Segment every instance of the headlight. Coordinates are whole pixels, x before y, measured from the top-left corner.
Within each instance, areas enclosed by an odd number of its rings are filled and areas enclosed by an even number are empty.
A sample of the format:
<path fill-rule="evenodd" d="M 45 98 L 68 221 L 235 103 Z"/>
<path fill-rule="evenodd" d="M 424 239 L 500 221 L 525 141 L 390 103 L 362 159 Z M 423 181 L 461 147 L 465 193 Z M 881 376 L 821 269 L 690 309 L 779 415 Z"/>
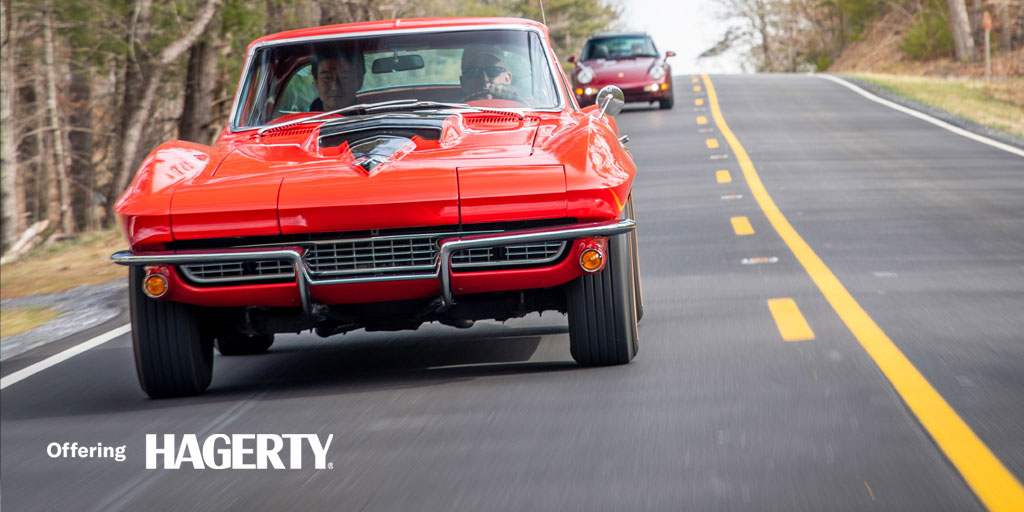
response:
<path fill-rule="evenodd" d="M 649 76 L 653 79 L 658 80 L 662 79 L 665 75 L 665 70 L 661 65 L 653 66 L 649 72 Z"/>
<path fill-rule="evenodd" d="M 583 67 L 577 74 L 577 81 L 581 84 L 585 84 L 589 83 L 593 80 L 594 76 L 593 71 L 589 68 Z"/>

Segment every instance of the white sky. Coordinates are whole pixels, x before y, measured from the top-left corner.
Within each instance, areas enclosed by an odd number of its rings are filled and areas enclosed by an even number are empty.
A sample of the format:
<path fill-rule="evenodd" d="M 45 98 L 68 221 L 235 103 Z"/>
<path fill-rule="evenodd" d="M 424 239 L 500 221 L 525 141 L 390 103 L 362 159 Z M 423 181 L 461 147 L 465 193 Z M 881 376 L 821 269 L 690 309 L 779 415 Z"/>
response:
<path fill-rule="evenodd" d="M 728 53 L 715 58 L 697 60 L 697 56 L 720 40 L 728 25 L 716 17 L 720 5 L 714 0 L 611 0 L 622 8 L 623 16 L 621 23 L 626 30 L 646 31 L 652 36 L 659 52 L 674 51 L 678 55 L 669 61 L 673 67 L 673 74 L 685 74 L 697 72 L 718 73 L 737 73 L 742 71 L 739 57 L 733 53 Z"/>

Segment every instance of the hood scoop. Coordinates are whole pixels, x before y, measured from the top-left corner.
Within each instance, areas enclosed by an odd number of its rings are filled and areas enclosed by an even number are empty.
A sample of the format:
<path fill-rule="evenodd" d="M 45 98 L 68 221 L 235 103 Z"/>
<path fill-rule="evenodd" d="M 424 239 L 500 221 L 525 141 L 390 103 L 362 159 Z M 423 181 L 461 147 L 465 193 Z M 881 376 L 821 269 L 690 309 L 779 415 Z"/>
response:
<path fill-rule="evenodd" d="M 412 139 L 403 136 L 387 135 L 375 135 L 350 143 L 349 148 L 354 158 L 354 163 L 370 173 L 377 166 L 395 158 L 399 158 L 414 149 L 416 144 Z"/>
<path fill-rule="evenodd" d="M 336 147 L 348 142 L 351 149 L 356 153 L 355 145 L 361 141 L 381 137 L 400 137 L 406 139 L 417 137 L 426 140 L 440 140 L 442 127 L 449 115 L 385 114 L 366 116 L 355 116 L 337 121 L 321 127 L 318 142 L 320 148 Z"/>

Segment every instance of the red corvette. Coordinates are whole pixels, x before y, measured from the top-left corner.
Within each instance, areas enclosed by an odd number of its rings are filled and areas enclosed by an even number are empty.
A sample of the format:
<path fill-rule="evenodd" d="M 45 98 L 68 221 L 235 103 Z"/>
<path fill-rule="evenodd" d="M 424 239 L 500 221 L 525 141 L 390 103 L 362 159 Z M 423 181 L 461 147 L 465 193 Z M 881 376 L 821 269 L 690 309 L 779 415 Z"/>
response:
<path fill-rule="evenodd" d="M 251 43 L 230 120 L 213 147 L 171 140 L 150 153 L 116 207 L 131 249 L 113 254 L 114 262 L 130 266 L 130 305 L 136 365 L 142 389 L 152 398 L 202 393 L 211 383 L 214 346 L 223 355 L 265 353 L 278 333 L 310 329 L 325 337 L 355 329 L 378 330 L 412 329 L 431 321 L 464 328 L 481 319 L 507 319 L 550 309 L 568 314 L 570 353 L 582 365 L 627 364 L 637 352 L 637 323 L 642 311 L 631 188 L 637 170 L 612 117 L 622 107 L 622 92 L 612 87 L 598 95 L 598 105 L 580 110 L 551 49 L 546 26 L 527 20 L 458 18 L 381 21 L 305 29 L 266 36 Z"/>
<path fill-rule="evenodd" d="M 661 109 L 671 109 L 674 102 L 671 67 L 666 58 L 675 56 L 675 52 L 669 51 L 662 58 L 658 52 L 651 37 L 643 33 L 616 33 L 593 36 L 587 42 L 579 59 L 573 56 L 569 59 L 576 67 L 572 75 L 572 85 L 578 101 L 581 105 L 594 104 L 598 90 L 607 85 L 616 85 L 625 93 L 625 102 L 658 102 Z"/>

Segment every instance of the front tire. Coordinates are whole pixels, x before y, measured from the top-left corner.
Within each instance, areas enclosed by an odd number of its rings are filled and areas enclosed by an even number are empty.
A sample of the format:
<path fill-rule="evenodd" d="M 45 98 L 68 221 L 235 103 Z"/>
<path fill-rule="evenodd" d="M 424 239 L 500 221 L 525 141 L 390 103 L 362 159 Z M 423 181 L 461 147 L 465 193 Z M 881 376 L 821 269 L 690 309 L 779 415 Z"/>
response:
<path fill-rule="evenodd" d="M 153 300 L 142 292 L 142 282 L 146 271 L 141 267 L 131 267 L 129 277 L 130 312 L 132 325 L 132 338 L 138 378 L 143 391 L 152 399 L 196 395 L 206 391 L 212 380 L 213 356 L 213 340 L 203 328 L 196 308 L 191 305 L 168 301 Z"/>
<path fill-rule="evenodd" d="M 672 109 L 674 104 L 674 95 L 670 94 L 667 98 L 659 101 L 659 107 L 663 110 Z"/>
<path fill-rule="evenodd" d="M 575 361 L 583 366 L 602 366 L 627 364 L 634 358 L 638 350 L 638 337 L 635 282 L 634 277 L 630 233 L 609 238 L 608 244 L 608 260 L 604 269 L 600 272 L 581 276 L 570 283 L 567 292 L 570 345 L 570 351 Z"/>

